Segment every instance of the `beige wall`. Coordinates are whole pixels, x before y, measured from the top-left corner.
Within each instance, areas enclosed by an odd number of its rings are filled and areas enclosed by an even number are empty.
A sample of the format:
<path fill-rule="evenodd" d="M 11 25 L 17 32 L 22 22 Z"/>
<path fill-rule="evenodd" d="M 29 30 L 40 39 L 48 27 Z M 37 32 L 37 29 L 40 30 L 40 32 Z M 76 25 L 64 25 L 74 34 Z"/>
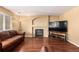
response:
<path fill-rule="evenodd" d="M 38 16 L 38 18 L 34 21 L 33 28 L 34 28 L 33 31 L 35 37 L 35 29 L 44 29 L 44 37 L 48 37 L 48 16 Z"/>
<path fill-rule="evenodd" d="M 19 25 L 19 20 L 20 20 L 18 15 L 13 15 L 12 26 L 13 29 L 18 31 Z"/>
<path fill-rule="evenodd" d="M 35 30 L 34 29 L 36 28 L 43 28 L 44 30 L 44 37 L 48 37 L 48 16 L 20 16 L 20 20 L 22 24 L 22 31 L 26 32 L 27 36 L 26 34 L 27 37 L 32 37 L 32 27 L 34 28 L 33 30 L 34 32 Z M 37 18 L 34 22 L 34 25 L 32 25 L 32 20 L 34 19 Z M 33 36 L 35 35 L 33 31 Z"/>
<path fill-rule="evenodd" d="M 62 15 L 60 17 L 61 20 L 67 20 L 68 22 L 68 40 L 72 43 L 78 46 L 79 46 L 79 7 L 76 7 L 74 8 L 69 11 L 68 11 Z"/>
<path fill-rule="evenodd" d="M 17 22 L 21 21 L 21 26 L 22 24 L 21 28 L 22 26 L 22 31 L 25 32 L 26 32 L 26 36 L 29 37 L 34 37 L 35 35 L 35 29 L 44 29 L 44 37 L 48 37 L 48 16 L 20 16 L 19 19 L 19 21 Z M 56 20 L 57 19 L 58 21 L 59 17 L 57 16 L 51 16 L 51 18 L 50 16 L 51 20 Z M 32 24 L 32 20 L 35 19 L 33 26 Z M 33 34 L 32 31 L 32 26 L 34 28 L 33 30 Z M 18 24 L 19 24 L 20 23 L 18 23 Z M 17 28 L 18 30 L 18 27 Z"/>
<path fill-rule="evenodd" d="M 51 22 L 55 21 L 59 21 L 59 19 L 60 21 L 59 16 L 50 16 L 50 20 Z"/>
<path fill-rule="evenodd" d="M 33 17 L 24 16 L 20 16 L 21 25 L 23 33 L 24 32 L 26 32 L 26 36 L 28 37 L 32 37 L 32 21 Z"/>

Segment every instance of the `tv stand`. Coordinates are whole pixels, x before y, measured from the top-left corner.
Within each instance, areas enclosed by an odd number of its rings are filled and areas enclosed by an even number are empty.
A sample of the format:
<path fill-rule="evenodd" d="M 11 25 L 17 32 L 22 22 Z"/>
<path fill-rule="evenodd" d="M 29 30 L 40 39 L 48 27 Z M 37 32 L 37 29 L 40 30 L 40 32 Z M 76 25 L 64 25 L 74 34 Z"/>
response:
<path fill-rule="evenodd" d="M 67 32 L 63 32 L 55 31 L 49 31 L 49 37 L 57 38 L 64 39 L 62 40 L 67 41 L 66 36 L 67 36 Z"/>

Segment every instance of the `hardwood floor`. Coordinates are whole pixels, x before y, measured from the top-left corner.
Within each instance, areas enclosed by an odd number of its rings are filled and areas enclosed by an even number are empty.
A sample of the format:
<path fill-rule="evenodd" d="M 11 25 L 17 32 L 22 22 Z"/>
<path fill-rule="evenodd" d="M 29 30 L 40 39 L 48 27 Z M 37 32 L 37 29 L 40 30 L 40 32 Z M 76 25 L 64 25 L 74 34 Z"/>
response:
<path fill-rule="evenodd" d="M 49 39 L 48 42 L 48 44 L 52 52 L 79 52 L 79 47 L 76 46 L 68 42 L 65 42 L 62 40 L 55 39 L 57 40 L 53 39 L 54 40 Z"/>
<path fill-rule="evenodd" d="M 25 38 L 24 42 L 23 42 L 16 48 L 15 48 L 14 52 L 39 52 L 43 49 L 44 49 L 45 47 L 46 51 L 51 52 L 79 52 L 79 47 L 77 47 L 74 45 L 68 42 L 66 42 L 60 39 L 48 38 Z"/>
<path fill-rule="evenodd" d="M 35 52 L 40 51 L 41 48 L 43 44 L 43 38 L 39 39 L 40 38 L 25 38 L 24 42 L 23 42 L 13 51 L 22 51 L 20 52 L 24 51 L 26 52 L 30 52 L 34 51 Z"/>

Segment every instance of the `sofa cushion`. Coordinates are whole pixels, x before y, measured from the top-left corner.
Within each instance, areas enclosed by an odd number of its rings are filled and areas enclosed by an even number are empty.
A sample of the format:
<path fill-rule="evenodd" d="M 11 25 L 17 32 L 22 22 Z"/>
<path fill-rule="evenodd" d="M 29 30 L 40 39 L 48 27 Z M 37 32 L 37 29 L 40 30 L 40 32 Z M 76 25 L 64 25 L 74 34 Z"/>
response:
<path fill-rule="evenodd" d="M 5 40 L 11 37 L 10 36 L 10 35 L 8 31 L 3 31 L 5 32 L 0 32 L 0 37 L 1 41 Z"/>
<path fill-rule="evenodd" d="M 15 36 L 11 38 L 7 39 L 4 41 L 2 41 L 2 48 L 4 49 L 9 47 L 12 46 L 13 43 L 19 40 L 21 40 L 19 39 L 23 37 L 19 35 L 17 36 Z"/>
<path fill-rule="evenodd" d="M 10 37 L 12 37 L 16 35 L 17 35 L 17 31 L 13 30 L 9 30 L 11 31 L 8 31 L 10 35 Z"/>

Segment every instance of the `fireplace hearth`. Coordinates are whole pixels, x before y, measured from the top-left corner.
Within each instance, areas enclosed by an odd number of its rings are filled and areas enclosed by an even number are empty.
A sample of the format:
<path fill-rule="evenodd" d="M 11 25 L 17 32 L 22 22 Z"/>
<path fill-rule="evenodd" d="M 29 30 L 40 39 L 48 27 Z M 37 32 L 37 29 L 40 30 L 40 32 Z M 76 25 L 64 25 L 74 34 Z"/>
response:
<path fill-rule="evenodd" d="M 35 37 L 43 37 L 43 29 L 35 29 Z"/>

